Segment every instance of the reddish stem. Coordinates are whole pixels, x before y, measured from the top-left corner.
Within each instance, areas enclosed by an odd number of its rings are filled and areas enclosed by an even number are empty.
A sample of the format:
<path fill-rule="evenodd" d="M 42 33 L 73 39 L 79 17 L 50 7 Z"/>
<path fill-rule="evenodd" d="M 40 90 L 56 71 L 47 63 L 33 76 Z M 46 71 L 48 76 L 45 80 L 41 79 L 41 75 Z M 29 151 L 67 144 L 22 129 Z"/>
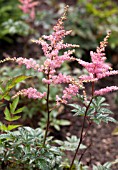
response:
<path fill-rule="evenodd" d="M 45 145 L 45 144 L 48 133 L 50 122 L 50 115 L 49 104 L 49 100 L 50 88 L 50 84 L 48 84 L 47 91 L 47 100 L 46 98 L 47 106 L 47 114 L 48 112 L 47 118 L 47 122 L 45 134 L 43 144 L 43 148 Z M 49 70 L 48 72 L 48 81 L 49 79 Z"/>
<path fill-rule="evenodd" d="M 88 130 L 87 131 L 83 137 L 83 133 L 85 125 L 86 118 L 88 110 L 92 102 L 94 94 L 94 82 L 92 82 L 92 96 L 90 101 L 87 107 L 86 108 L 86 109 L 83 121 L 82 126 L 80 137 L 80 142 L 79 140 L 78 146 L 75 153 L 71 163 L 70 168 L 69 170 L 72 170 L 73 165 L 76 157 L 81 144 L 83 140 L 83 138 L 84 140 L 87 134 Z M 90 125 L 89 124 L 89 126 L 90 126 Z M 84 153 L 85 153 L 85 152 L 84 151 Z M 82 157 L 83 157 L 83 156 L 82 155 Z"/>

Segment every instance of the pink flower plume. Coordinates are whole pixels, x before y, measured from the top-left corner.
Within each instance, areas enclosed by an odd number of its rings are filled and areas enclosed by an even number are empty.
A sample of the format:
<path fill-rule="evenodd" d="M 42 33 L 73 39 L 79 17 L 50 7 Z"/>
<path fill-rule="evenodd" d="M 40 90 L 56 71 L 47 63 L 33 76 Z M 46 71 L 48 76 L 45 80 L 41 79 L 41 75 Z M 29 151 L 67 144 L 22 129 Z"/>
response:
<path fill-rule="evenodd" d="M 99 90 L 96 90 L 94 94 L 97 95 L 103 95 L 109 92 L 118 90 L 118 87 L 116 86 L 111 86 L 109 87 L 103 88 Z"/>
<path fill-rule="evenodd" d="M 39 92 L 34 88 L 31 87 L 27 89 L 23 89 L 17 93 L 15 93 L 17 94 L 13 96 L 13 98 L 17 97 L 19 95 L 28 96 L 28 98 L 39 99 L 40 99 L 46 96 L 46 92 L 42 93 Z"/>

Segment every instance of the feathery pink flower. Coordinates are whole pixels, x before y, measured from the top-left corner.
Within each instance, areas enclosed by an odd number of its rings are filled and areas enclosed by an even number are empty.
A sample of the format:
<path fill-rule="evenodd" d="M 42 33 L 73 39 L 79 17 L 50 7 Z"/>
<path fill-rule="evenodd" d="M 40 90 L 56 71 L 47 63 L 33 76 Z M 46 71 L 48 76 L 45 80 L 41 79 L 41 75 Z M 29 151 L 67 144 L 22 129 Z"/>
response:
<path fill-rule="evenodd" d="M 16 58 L 16 62 L 20 65 L 25 65 L 27 69 L 33 68 L 34 70 L 38 70 L 39 68 L 39 64 L 35 63 L 37 62 L 31 58 L 29 59 L 24 58 L 20 57 L 18 58 Z"/>
<path fill-rule="evenodd" d="M 97 95 L 103 95 L 109 92 L 118 90 L 118 87 L 116 86 L 111 86 L 109 87 L 103 88 L 99 90 L 96 90 L 94 94 Z"/>
<path fill-rule="evenodd" d="M 27 96 L 29 97 L 27 98 L 40 99 L 46 96 L 46 92 L 42 93 L 39 92 L 34 88 L 31 87 L 27 89 L 23 89 L 17 93 L 15 93 L 17 94 L 12 97 L 14 98 L 20 95 Z"/>
<path fill-rule="evenodd" d="M 79 88 L 81 84 L 78 80 L 76 81 L 70 76 L 62 74 L 57 72 L 57 69 L 61 67 L 62 64 L 66 61 L 72 61 L 76 60 L 72 55 L 74 51 L 75 50 L 69 50 L 65 51 L 62 55 L 59 55 L 60 50 L 62 49 L 79 47 L 79 45 L 68 44 L 68 43 L 65 44 L 63 40 L 64 37 L 71 33 L 71 29 L 70 31 L 67 31 L 64 29 L 63 22 L 66 18 L 67 6 L 65 9 L 65 12 L 62 17 L 58 20 L 57 24 L 53 27 L 53 31 L 51 35 L 47 36 L 46 35 L 42 36 L 43 37 L 38 40 L 34 40 L 32 41 L 42 46 L 42 49 L 46 58 L 43 64 L 39 67 L 35 60 L 31 59 L 28 59 L 20 57 L 13 60 L 15 61 L 20 65 L 25 65 L 27 69 L 33 68 L 35 70 L 39 72 L 43 72 L 45 76 L 46 77 L 42 79 L 43 83 L 48 84 L 52 84 L 52 85 L 64 83 L 65 85 L 69 85 L 68 84 L 70 85 L 63 90 L 63 95 L 61 100 L 63 100 L 63 103 L 66 103 L 68 99 L 71 99 L 71 97 L 76 95 L 78 92 Z M 27 97 L 37 98 L 41 96 L 41 94 L 34 89 L 28 88 L 30 89 L 20 91 L 20 92 L 16 94 L 21 94 L 29 96 Z M 25 13 L 29 12 L 30 8 L 35 6 L 38 3 L 33 3 L 32 0 L 20 0 L 21 3 L 25 2 L 24 3 L 23 9 Z"/>
<path fill-rule="evenodd" d="M 100 79 L 107 76 L 118 74 L 118 71 L 111 71 L 111 68 L 109 64 L 107 63 L 105 63 L 106 58 L 105 56 L 105 52 L 104 54 L 105 49 L 110 33 L 108 33 L 106 37 L 105 37 L 103 42 L 100 43 L 100 47 L 97 47 L 97 48 L 96 52 L 91 51 L 90 53 L 91 59 L 91 63 L 83 61 L 84 60 L 78 59 L 77 58 L 78 63 L 82 65 L 84 67 L 85 67 L 88 72 L 90 76 L 89 76 L 86 78 L 91 78 L 91 79 L 95 78 Z M 79 77 L 83 79 L 84 78 L 86 77 L 84 76 L 83 77 Z"/>
<path fill-rule="evenodd" d="M 61 99 L 57 94 L 56 98 L 57 104 L 58 105 L 61 103 L 67 104 L 68 100 L 69 100 L 73 97 L 71 96 L 76 96 L 79 90 L 79 85 L 71 84 L 70 83 L 68 87 L 65 87 L 64 91 L 63 89 L 63 95 Z"/>

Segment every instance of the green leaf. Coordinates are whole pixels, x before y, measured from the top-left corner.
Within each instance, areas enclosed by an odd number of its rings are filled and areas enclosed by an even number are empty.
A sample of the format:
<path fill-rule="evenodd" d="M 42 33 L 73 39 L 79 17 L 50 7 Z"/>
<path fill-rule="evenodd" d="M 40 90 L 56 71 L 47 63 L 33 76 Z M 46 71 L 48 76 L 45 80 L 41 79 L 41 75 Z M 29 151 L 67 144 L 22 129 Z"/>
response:
<path fill-rule="evenodd" d="M 53 125 L 56 130 L 59 131 L 60 131 L 60 126 L 56 124 Z"/>
<path fill-rule="evenodd" d="M 81 106 L 76 104 L 69 104 L 69 106 L 71 106 L 77 109 L 80 109 Z"/>
<path fill-rule="evenodd" d="M 0 130 L 3 131 L 7 131 L 7 126 L 1 122 L 0 123 Z"/>
<path fill-rule="evenodd" d="M 7 107 L 6 107 L 4 112 L 5 116 L 5 119 L 9 121 L 11 118 L 10 112 L 9 111 Z"/>
<path fill-rule="evenodd" d="M 10 100 L 10 96 L 8 95 L 7 95 L 3 97 L 5 98 L 4 99 L 8 101 Z"/>
<path fill-rule="evenodd" d="M 60 145 L 62 145 L 59 147 L 63 150 L 68 150 L 72 151 L 76 150 L 80 139 L 79 139 L 75 136 L 74 135 L 70 137 L 67 137 L 67 141 L 63 141 L 63 142 L 58 140 L 54 141 L 56 142 Z M 84 149 L 87 147 L 85 145 L 81 144 L 80 147 L 80 149 Z"/>
<path fill-rule="evenodd" d="M 18 76 L 9 80 L 6 85 L 5 91 L 8 91 L 13 88 L 16 84 L 21 82 L 22 81 L 26 79 L 31 78 L 31 76 L 27 76 L 21 75 L 22 76 Z"/>
<path fill-rule="evenodd" d="M 19 127 L 20 126 L 22 125 L 9 125 L 7 126 L 1 122 L 0 123 L 0 130 L 3 131 L 9 131 Z M 0 139 L 8 137 L 8 134 L 2 134 L 2 137 L 0 134 Z"/>
<path fill-rule="evenodd" d="M 3 89 L 2 84 L 4 82 L 0 82 L 0 90 L 3 94 L 4 91 L 4 87 Z"/>
<path fill-rule="evenodd" d="M 25 107 L 23 107 L 18 109 L 12 114 L 17 114 L 22 112 Z"/>
<path fill-rule="evenodd" d="M 21 126 L 22 125 L 8 125 L 7 130 L 9 131 L 17 128 Z"/>
<path fill-rule="evenodd" d="M 65 126 L 67 126 L 71 124 L 70 121 L 62 119 L 61 120 L 57 120 L 58 125 Z"/>
<path fill-rule="evenodd" d="M 72 105 L 75 109 L 72 110 L 72 112 L 75 112 L 74 116 L 79 116 L 77 115 L 81 116 L 84 116 L 86 108 L 84 107 L 79 106 L 81 105 L 74 104 L 70 104 L 71 107 Z"/>
<path fill-rule="evenodd" d="M 13 121 L 17 120 L 21 118 L 21 116 L 15 116 L 14 117 L 6 118 L 6 117 L 4 118 L 8 121 Z"/>
<path fill-rule="evenodd" d="M 40 158 L 39 162 L 40 160 L 40 164 L 38 165 L 40 165 L 40 169 L 43 170 L 47 170 L 45 169 L 49 170 L 48 164 L 47 163 L 45 159 L 46 158 Z"/>
<path fill-rule="evenodd" d="M 113 112 L 106 108 L 101 108 L 99 111 L 99 112 L 104 113 L 114 114 L 113 113 Z"/>
<path fill-rule="evenodd" d="M 108 124 L 109 121 L 114 123 L 118 123 L 113 117 L 106 117 L 105 123 L 106 121 Z"/>
<path fill-rule="evenodd" d="M 0 141 L 2 139 L 6 139 L 10 138 L 10 135 L 8 134 L 0 134 Z"/>
<path fill-rule="evenodd" d="M 19 97 L 18 97 L 14 99 L 12 104 L 10 104 L 10 110 L 12 114 L 13 114 L 17 106 L 19 101 Z"/>

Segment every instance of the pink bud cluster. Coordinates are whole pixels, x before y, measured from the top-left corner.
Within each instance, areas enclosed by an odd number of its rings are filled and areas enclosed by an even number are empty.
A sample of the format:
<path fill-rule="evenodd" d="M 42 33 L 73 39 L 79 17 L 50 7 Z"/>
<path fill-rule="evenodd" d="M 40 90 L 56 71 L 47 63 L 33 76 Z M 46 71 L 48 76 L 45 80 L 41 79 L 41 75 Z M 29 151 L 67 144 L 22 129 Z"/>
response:
<path fill-rule="evenodd" d="M 79 85 L 72 84 L 68 84 L 70 85 L 63 90 L 63 95 L 61 99 L 57 94 L 56 98 L 57 104 L 58 105 L 61 103 L 67 104 L 67 101 L 71 99 L 73 97 L 71 96 L 76 96 L 77 92 L 78 94 L 79 89 Z"/>
<path fill-rule="evenodd" d="M 16 97 L 20 95 L 27 96 L 29 97 L 27 98 L 40 99 L 46 96 L 46 92 L 42 93 L 39 92 L 34 88 L 31 87 L 27 89 L 23 89 L 17 93 L 16 94 L 16 95 L 12 97 Z"/>
<path fill-rule="evenodd" d="M 39 2 L 37 1 L 33 2 L 32 0 L 19 0 L 21 4 L 20 6 L 19 4 L 19 7 L 24 13 L 29 14 L 32 20 L 36 19 L 35 18 L 35 6 L 37 6 Z"/>
<path fill-rule="evenodd" d="M 31 58 L 29 59 L 24 58 L 20 57 L 16 59 L 16 62 L 20 65 L 25 65 L 27 69 L 33 68 L 34 70 L 38 70 L 39 68 L 39 66 L 36 62 L 36 61 Z"/>

